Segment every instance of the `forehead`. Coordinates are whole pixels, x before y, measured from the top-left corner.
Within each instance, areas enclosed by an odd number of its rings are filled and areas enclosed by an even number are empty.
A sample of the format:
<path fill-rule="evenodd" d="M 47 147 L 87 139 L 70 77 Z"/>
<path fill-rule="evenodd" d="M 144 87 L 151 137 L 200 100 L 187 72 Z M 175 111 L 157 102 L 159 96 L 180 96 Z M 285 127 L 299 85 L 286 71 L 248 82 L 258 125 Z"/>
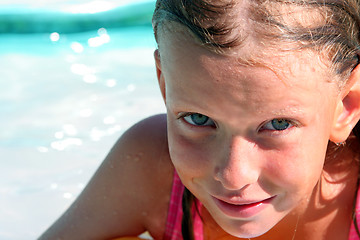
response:
<path fill-rule="evenodd" d="M 262 40 L 247 41 L 240 46 L 229 49 L 225 52 L 220 54 L 207 48 L 203 45 L 185 28 L 178 25 L 176 29 L 163 34 L 159 43 L 159 49 L 163 67 L 165 71 L 167 67 L 177 67 L 182 60 L 187 59 L 184 64 L 196 64 L 211 64 L 215 66 L 207 70 L 212 71 L 219 71 L 221 66 L 223 72 L 241 75 L 241 69 L 247 67 L 268 69 L 280 79 L 285 85 L 294 85 L 297 81 L 289 82 L 289 79 L 297 80 L 295 74 L 304 73 L 321 75 L 321 79 L 317 79 L 317 82 L 334 82 L 335 77 L 330 70 L 330 62 L 323 59 L 326 59 L 317 52 L 310 49 L 292 50 L 280 50 L 275 48 L 267 47 L 263 44 L 259 43 Z M 171 66 L 170 63 L 176 63 Z"/>
<path fill-rule="evenodd" d="M 242 126 L 251 126 L 246 123 L 255 125 L 265 120 L 284 117 L 300 120 L 307 124 L 316 119 L 328 117 L 335 105 L 337 98 L 337 85 L 325 80 L 324 70 L 316 64 L 317 60 L 310 55 L 297 53 L 280 56 L 274 55 L 265 59 L 260 63 L 249 65 L 237 61 L 236 57 L 216 54 L 200 46 L 193 41 L 185 41 L 183 35 L 177 36 L 173 35 L 164 41 L 161 59 L 162 71 L 165 82 L 166 105 L 169 112 L 176 114 L 180 112 L 197 112 L 208 116 L 219 122 L 225 123 L 235 131 L 247 131 Z"/>
<path fill-rule="evenodd" d="M 282 53 L 273 52 L 271 55 L 257 46 L 245 49 L 240 49 L 233 55 L 219 55 L 201 46 L 188 35 L 179 32 L 166 35 L 160 49 L 162 70 L 166 83 L 167 105 L 176 110 L 186 106 L 192 111 L 210 115 L 214 113 L 231 113 L 238 116 L 243 116 L 246 111 L 266 116 L 271 111 L 272 116 L 280 116 L 285 112 L 301 112 L 301 109 L 320 108 L 332 103 L 337 100 L 338 89 L 334 81 L 330 81 L 326 67 L 315 53 L 307 50 Z M 251 58 L 244 58 L 244 56 L 255 56 Z M 211 110 L 206 107 L 211 105 Z"/>
<path fill-rule="evenodd" d="M 220 122 L 226 122 L 236 130 L 240 124 L 274 118 L 290 117 L 294 118 L 306 116 L 308 122 L 315 117 L 324 115 L 324 111 L 332 108 L 337 98 L 337 89 L 335 85 L 326 80 L 325 72 L 316 58 L 309 53 L 294 52 L 293 54 L 274 54 L 250 65 L 238 59 L 242 52 L 241 48 L 236 56 L 219 55 L 206 49 L 182 34 L 169 34 L 163 41 L 161 52 L 161 66 L 166 88 L 166 103 L 168 110 L 174 113 L 185 112 L 198 112 L 213 118 Z M 247 49 L 243 51 L 256 51 L 253 49 Z"/>

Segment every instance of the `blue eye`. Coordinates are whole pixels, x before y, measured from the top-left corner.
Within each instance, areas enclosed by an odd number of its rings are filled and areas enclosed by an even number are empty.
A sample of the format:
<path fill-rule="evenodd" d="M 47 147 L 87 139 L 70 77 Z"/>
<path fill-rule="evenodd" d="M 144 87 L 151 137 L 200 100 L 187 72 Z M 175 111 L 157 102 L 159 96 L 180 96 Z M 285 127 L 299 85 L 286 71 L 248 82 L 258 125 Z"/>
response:
<path fill-rule="evenodd" d="M 188 115 L 182 118 L 188 123 L 195 126 L 215 126 L 215 125 L 214 121 L 210 119 L 210 118 L 205 115 L 204 115 L 197 113 L 188 114 Z"/>
<path fill-rule="evenodd" d="M 291 122 L 291 121 L 284 119 L 274 119 L 268 122 L 260 128 L 263 130 L 283 131 L 292 127 L 294 125 Z"/>

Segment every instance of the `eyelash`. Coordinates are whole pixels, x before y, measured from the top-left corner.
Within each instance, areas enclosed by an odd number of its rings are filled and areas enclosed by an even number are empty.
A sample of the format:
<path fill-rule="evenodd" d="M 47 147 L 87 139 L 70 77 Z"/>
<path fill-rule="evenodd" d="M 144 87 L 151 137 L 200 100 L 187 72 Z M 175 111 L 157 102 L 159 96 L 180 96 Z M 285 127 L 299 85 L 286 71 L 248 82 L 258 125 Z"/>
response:
<path fill-rule="evenodd" d="M 214 121 L 209 117 L 205 115 L 199 113 L 190 112 L 186 113 L 182 113 L 178 118 L 178 119 L 182 119 L 182 120 L 193 127 L 211 127 L 215 128 L 217 127 L 215 121 Z M 194 123 L 190 123 L 186 118 L 194 116 L 195 115 L 199 115 L 207 118 L 204 124 L 211 120 L 212 124 L 200 125 L 196 125 L 193 120 L 190 120 Z"/>
<path fill-rule="evenodd" d="M 293 128 L 294 127 L 298 126 L 298 125 L 295 121 L 286 119 L 287 118 L 277 118 L 265 122 L 258 128 L 258 132 L 266 131 L 270 131 L 272 133 L 280 133 L 285 132 Z M 178 119 L 182 119 L 185 123 L 189 124 L 192 127 L 210 127 L 217 128 L 217 126 L 216 122 L 209 117 L 205 115 L 199 113 L 191 112 L 184 112 L 186 113 L 181 113 L 178 117 Z M 190 120 L 185 118 L 190 117 L 195 115 L 197 114 L 208 118 L 205 122 L 204 124 L 210 120 L 211 120 L 213 124 L 211 125 L 197 125 L 190 122 L 188 121 Z M 271 124 L 275 123 L 272 121 L 279 121 L 277 122 L 286 121 L 286 124 L 287 122 L 289 126 L 281 130 L 278 130 L 276 129 L 272 126 L 273 129 L 265 129 L 265 127 L 267 124 Z M 193 122 L 192 118 L 191 121 Z"/>
<path fill-rule="evenodd" d="M 275 119 L 274 119 L 267 121 L 263 124 L 261 126 L 258 131 L 261 132 L 261 131 L 265 131 L 278 132 L 278 133 L 287 131 L 288 130 L 289 130 L 295 126 L 297 126 L 297 125 L 294 121 L 283 118 L 277 118 Z M 281 122 L 284 121 L 289 125 L 285 127 L 287 128 L 281 129 L 275 129 L 275 127 L 274 126 L 270 126 L 274 129 L 265 129 L 265 126 L 269 124 L 274 124 L 274 120 L 275 121 Z"/>

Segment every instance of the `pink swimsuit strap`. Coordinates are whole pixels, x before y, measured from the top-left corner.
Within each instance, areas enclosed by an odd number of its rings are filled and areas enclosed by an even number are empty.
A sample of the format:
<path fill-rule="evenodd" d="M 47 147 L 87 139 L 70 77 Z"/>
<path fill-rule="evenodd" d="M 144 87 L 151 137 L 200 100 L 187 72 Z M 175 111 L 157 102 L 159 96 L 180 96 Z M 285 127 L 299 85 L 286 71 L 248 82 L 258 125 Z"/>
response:
<path fill-rule="evenodd" d="M 182 240 L 181 225 L 182 218 L 183 214 L 182 209 L 182 196 L 185 188 L 180 179 L 176 171 L 174 171 L 173 183 L 172 188 L 170 201 L 168 211 L 166 226 L 164 237 L 163 240 Z M 200 217 L 195 208 L 195 203 L 192 210 L 194 226 L 194 234 L 196 240 L 203 240 L 203 226 Z M 201 209 L 201 204 L 197 199 L 197 203 L 198 209 Z"/>
<path fill-rule="evenodd" d="M 360 185 L 358 188 L 356 200 L 355 213 L 356 219 L 356 223 L 359 228 L 360 228 L 360 189 Z M 349 235 L 349 240 L 360 240 L 360 239 L 355 228 L 354 223 L 355 222 L 352 222 Z"/>

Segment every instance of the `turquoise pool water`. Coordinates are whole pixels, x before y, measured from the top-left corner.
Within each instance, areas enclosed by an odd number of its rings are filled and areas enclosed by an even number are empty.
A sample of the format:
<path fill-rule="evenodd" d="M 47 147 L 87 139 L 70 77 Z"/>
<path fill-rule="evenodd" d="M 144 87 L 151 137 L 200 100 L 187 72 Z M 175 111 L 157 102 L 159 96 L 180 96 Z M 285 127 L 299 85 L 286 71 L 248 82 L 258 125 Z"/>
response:
<path fill-rule="evenodd" d="M 2 127 L 0 134 L 0 171 L 2 177 L 0 183 L 0 239 L 9 240 L 34 239 L 52 223 L 71 203 L 83 188 L 119 136 L 130 126 L 137 121 L 147 116 L 165 111 L 157 85 L 152 53 L 156 47 L 150 24 L 138 24 L 138 25 L 114 28 L 102 27 L 86 31 L 67 33 L 49 31 L 24 34 L 4 33 L 0 35 L 0 123 Z"/>

